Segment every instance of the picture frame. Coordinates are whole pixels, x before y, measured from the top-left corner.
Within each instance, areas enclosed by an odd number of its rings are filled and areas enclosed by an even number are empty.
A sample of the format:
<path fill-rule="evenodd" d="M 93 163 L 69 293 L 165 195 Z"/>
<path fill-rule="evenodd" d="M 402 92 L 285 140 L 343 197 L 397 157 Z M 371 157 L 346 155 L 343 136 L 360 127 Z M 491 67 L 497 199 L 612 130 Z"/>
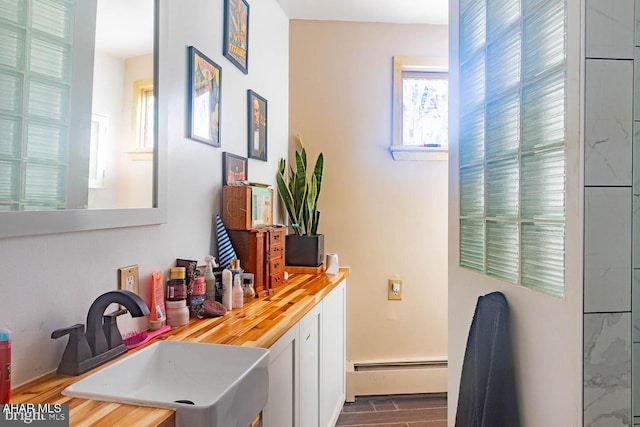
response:
<path fill-rule="evenodd" d="M 188 138 L 216 147 L 221 147 L 220 133 L 221 113 L 221 95 L 222 71 L 221 67 L 193 46 L 188 46 L 189 65 L 188 88 Z"/>
<path fill-rule="evenodd" d="M 228 185 L 248 180 L 248 158 L 225 152 L 223 154 L 223 185 Z"/>
<path fill-rule="evenodd" d="M 249 5 L 246 0 L 224 0 L 224 22 L 223 45 L 223 55 L 245 74 L 248 74 L 249 36 Z"/>
<path fill-rule="evenodd" d="M 249 158 L 267 161 L 267 127 L 268 123 L 267 108 L 267 100 L 252 90 L 247 90 L 248 121 L 248 156 Z"/>

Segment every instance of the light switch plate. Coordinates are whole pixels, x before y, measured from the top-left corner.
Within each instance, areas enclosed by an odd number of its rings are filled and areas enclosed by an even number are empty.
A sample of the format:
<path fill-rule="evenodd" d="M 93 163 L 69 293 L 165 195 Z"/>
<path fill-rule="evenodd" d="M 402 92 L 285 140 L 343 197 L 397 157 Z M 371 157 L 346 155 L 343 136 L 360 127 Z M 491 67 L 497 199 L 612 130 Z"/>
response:
<path fill-rule="evenodd" d="M 138 265 L 134 265 L 118 269 L 118 285 L 119 289 L 128 290 L 137 294 L 139 289 Z"/>

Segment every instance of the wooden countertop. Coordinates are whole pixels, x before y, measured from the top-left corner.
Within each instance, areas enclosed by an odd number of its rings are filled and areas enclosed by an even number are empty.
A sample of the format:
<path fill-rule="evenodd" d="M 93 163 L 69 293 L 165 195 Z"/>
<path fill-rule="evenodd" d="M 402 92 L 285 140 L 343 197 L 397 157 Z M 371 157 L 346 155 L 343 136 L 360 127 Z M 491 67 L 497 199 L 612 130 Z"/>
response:
<path fill-rule="evenodd" d="M 172 330 L 151 342 L 162 339 L 217 344 L 227 344 L 268 348 L 345 278 L 349 275 L 349 268 L 341 268 L 338 274 L 333 276 L 322 273 L 318 275 L 302 274 L 291 275 L 284 287 L 269 295 L 255 300 L 247 304 L 241 309 L 234 309 L 222 317 L 210 319 L 192 319 L 189 324 Z M 166 427 L 175 425 L 174 411 L 170 410 L 75 398 L 61 395 L 61 390 L 128 354 L 124 354 L 113 361 L 79 376 L 69 377 L 51 373 L 17 388 L 12 391 L 11 403 L 49 403 L 70 404 L 70 426 L 102 426 L 106 427 L 127 426 L 157 426 Z"/>

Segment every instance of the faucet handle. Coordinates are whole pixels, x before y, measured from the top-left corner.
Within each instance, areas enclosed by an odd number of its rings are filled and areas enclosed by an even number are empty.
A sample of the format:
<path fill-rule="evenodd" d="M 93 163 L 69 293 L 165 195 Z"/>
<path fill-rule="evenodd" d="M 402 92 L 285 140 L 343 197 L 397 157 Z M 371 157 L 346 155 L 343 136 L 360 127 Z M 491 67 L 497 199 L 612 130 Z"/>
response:
<path fill-rule="evenodd" d="M 77 375 L 78 368 L 81 362 L 88 360 L 92 357 L 92 352 L 86 338 L 83 324 L 76 324 L 66 328 L 54 330 L 51 335 L 51 339 L 57 339 L 69 334 L 69 339 L 58 368 L 58 374 Z"/>
<path fill-rule="evenodd" d="M 128 313 L 128 310 L 123 308 L 103 316 L 103 328 L 105 335 L 107 341 L 108 349 L 112 349 L 124 344 L 121 334 L 117 325 L 116 318 L 121 315 Z"/>

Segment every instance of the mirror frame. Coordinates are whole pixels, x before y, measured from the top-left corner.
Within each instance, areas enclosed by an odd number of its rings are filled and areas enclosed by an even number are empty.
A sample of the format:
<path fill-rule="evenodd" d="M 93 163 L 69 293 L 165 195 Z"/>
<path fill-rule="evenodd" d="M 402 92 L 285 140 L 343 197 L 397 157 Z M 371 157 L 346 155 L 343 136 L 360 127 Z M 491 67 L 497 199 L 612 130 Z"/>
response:
<path fill-rule="evenodd" d="M 156 140 L 153 163 L 155 175 L 153 193 L 154 208 L 120 209 L 76 209 L 49 211 L 12 211 L 0 213 L 0 238 L 26 236 L 139 226 L 161 224 L 166 223 L 166 184 L 168 116 L 167 105 L 159 95 L 159 86 L 166 87 L 166 76 L 159 72 L 160 68 L 167 65 L 167 60 L 160 55 L 168 53 L 167 19 L 168 21 L 167 1 L 155 0 L 154 11 L 154 61 L 155 135 Z"/>

